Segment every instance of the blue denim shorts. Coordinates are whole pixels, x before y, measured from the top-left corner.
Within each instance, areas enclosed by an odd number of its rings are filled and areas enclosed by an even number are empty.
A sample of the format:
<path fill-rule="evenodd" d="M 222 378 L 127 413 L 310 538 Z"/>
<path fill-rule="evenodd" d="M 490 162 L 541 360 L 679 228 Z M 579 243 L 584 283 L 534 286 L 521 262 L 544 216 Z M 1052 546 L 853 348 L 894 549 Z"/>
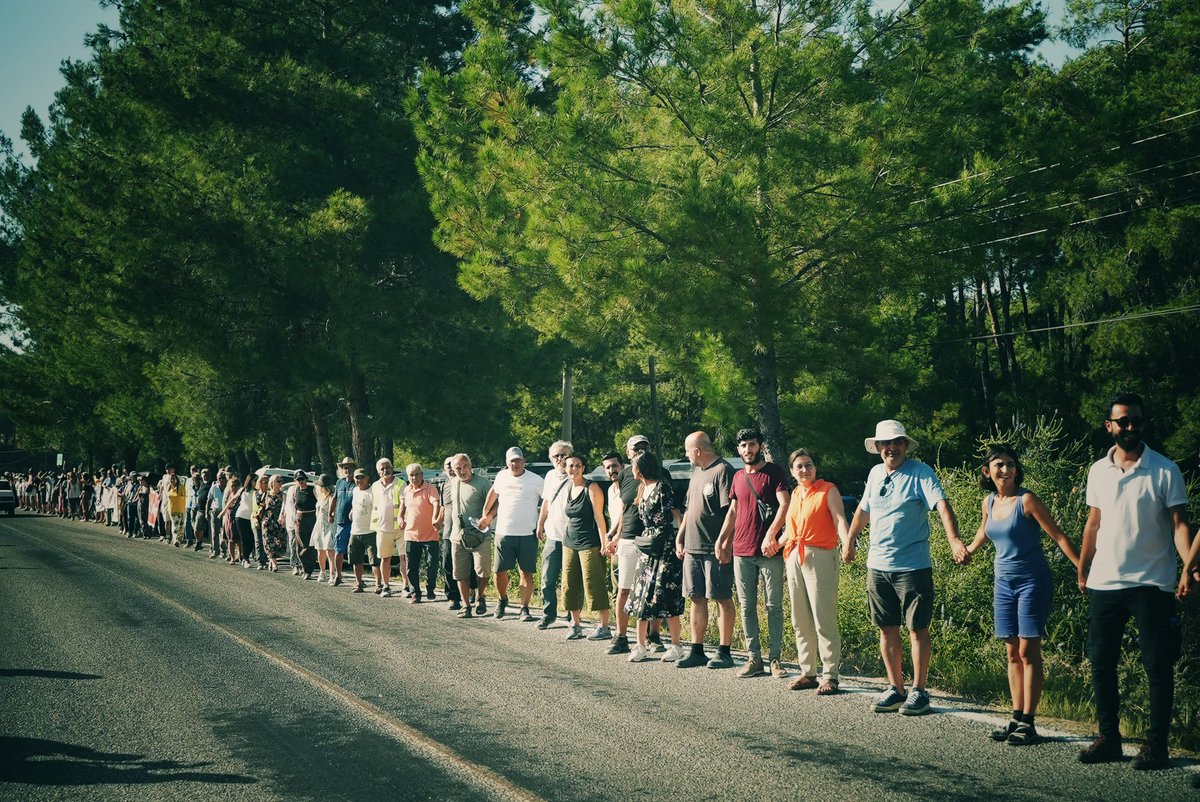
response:
<path fill-rule="evenodd" d="M 994 623 L 996 637 L 1004 639 L 1015 637 L 1028 638 L 1044 638 L 1053 595 L 1053 580 L 1049 573 L 1030 576 L 996 577 L 994 585 Z"/>

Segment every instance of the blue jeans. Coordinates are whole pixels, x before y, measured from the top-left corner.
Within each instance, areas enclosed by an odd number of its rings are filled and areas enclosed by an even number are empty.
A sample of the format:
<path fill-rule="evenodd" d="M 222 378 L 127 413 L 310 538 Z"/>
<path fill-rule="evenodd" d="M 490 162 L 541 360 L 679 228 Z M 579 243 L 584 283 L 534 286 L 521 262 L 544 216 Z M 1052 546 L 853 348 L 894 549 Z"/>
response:
<path fill-rule="evenodd" d="M 541 576 L 542 580 L 541 591 L 543 603 L 543 615 L 547 618 L 557 618 L 558 588 L 562 570 L 563 545 L 561 541 L 548 539 L 544 541 L 541 562 Z"/>

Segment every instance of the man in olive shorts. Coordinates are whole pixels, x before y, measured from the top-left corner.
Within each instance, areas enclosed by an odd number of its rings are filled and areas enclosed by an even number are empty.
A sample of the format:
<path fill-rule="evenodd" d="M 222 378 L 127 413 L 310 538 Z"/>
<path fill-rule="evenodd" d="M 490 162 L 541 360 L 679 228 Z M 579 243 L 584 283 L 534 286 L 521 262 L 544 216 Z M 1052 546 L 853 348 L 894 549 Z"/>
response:
<path fill-rule="evenodd" d="M 928 511 L 937 509 L 957 563 L 967 560 L 966 547 L 959 537 L 954 513 L 933 470 L 924 463 L 906 456 L 917 444 L 898 421 L 887 420 L 877 423 L 875 435 L 864 440 L 866 451 L 881 456 L 881 463 L 870 471 L 864 495 L 851 523 L 844 562 L 853 560 L 855 540 L 869 521 L 871 541 L 868 557 L 868 601 L 873 622 L 880 630 L 880 649 L 890 685 L 873 704 L 876 713 L 900 711 L 904 715 L 920 715 L 932 712 L 925 684 L 930 658 L 929 626 L 932 620 L 934 600 Z M 909 630 L 914 673 L 911 692 L 906 695 L 902 669 L 902 646 L 899 632 L 902 622 Z"/>

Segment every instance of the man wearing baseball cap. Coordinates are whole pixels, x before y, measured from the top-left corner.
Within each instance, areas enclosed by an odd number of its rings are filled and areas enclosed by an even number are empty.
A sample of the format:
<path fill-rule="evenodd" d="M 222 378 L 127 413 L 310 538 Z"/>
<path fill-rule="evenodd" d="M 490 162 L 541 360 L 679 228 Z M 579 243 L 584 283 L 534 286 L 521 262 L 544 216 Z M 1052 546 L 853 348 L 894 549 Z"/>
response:
<path fill-rule="evenodd" d="M 521 609 L 528 608 L 532 594 L 534 569 L 537 559 L 537 539 L 535 533 L 539 513 L 538 506 L 543 484 L 542 478 L 525 469 L 524 451 L 514 445 L 506 453 L 507 469 L 498 473 L 486 498 L 478 528 L 486 531 L 495 520 L 496 540 L 496 566 L 495 570 L 498 600 L 495 618 L 503 617 L 507 608 L 508 573 L 515 565 L 520 571 Z"/>
<path fill-rule="evenodd" d="M 873 622 L 880 630 L 880 648 L 890 687 L 881 694 L 874 706 L 875 712 L 900 712 L 906 715 L 920 715 L 932 712 L 925 686 L 930 657 L 929 627 L 933 616 L 934 600 L 928 512 L 937 509 L 957 563 L 967 560 L 966 546 L 959 537 L 955 515 L 933 470 L 923 462 L 907 458 L 907 453 L 918 446 L 898 421 L 886 420 L 878 422 L 874 436 L 863 440 L 866 451 L 881 456 L 881 463 L 871 469 L 862 499 L 851 524 L 843 559 L 847 564 L 854 559 L 856 539 L 870 520 L 870 542 L 868 558 L 868 602 Z M 901 623 L 909 629 L 913 666 L 912 689 L 906 696 L 902 665 Z"/>
<path fill-rule="evenodd" d="M 351 457 L 345 455 L 337 465 L 340 475 L 335 485 L 335 522 L 336 528 L 334 585 L 341 585 L 344 564 L 348 551 L 351 532 L 351 512 L 353 500 L 353 494 L 356 484 L 353 477 L 357 464 Z"/>

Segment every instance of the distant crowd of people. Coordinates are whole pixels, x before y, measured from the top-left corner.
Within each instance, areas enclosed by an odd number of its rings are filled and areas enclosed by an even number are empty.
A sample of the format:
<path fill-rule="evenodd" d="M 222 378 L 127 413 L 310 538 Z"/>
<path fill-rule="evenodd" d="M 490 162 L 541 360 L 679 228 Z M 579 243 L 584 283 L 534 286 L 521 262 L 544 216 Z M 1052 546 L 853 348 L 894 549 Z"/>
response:
<path fill-rule="evenodd" d="M 788 590 L 800 670 L 788 687 L 827 696 L 840 693 L 841 646 L 837 605 L 841 564 L 855 560 L 859 535 L 868 530 L 867 591 L 869 614 L 878 631 L 888 686 L 872 705 L 875 712 L 920 715 L 932 712 L 926 685 L 935 597 L 928 513 L 937 511 L 955 562 L 966 565 L 989 540 L 995 548 L 994 623 L 996 636 L 1006 641 L 1012 719 L 990 737 L 1017 746 L 1039 741 L 1034 718 L 1045 681 L 1041 650 L 1054 588 L 1042 533 L 1077 567 L 1079 588 L 1089 596 L 1089 653 L 1100 735 L 1079 754 L 1085 764 L 1121 759 L 1117 667 L 1127 619 L 1135 618 L 1149 687 L 1150 727 L 1134 769 L 1164 768 L 1173 704 L 1173 676 L 1183 634 L 1177 600 L 1200 587 L 1200 537 L 1193 543 L 1186 515 L 1186 487 L 1178 466 L 1143 443 L 1144 403 L 1136 394 L 1114 396 L 1103 419 L 1114 445 L 1089 471 L 1086 496 L 1089 512 L 1078 551 L 1037 495 L 1024 488 L 1020 456 L 1005 444 L 990 447 L 980 468 L 982 526 L 969 543 L 961 539 L 955 514 L 932 467 L 909 456 L 918 444 L 896 420 L 881 421 L 862 444 L 881 460 L 870 472 L 861 501 L 850 518 L 836 486 L 820 477 L 819 461 L 805 448 L 792 452 L 785 466 L 766 460 L 761 433 L 744 428 L 736 436 L 742 470 L 719 456 L 704 431 L 690 434 L 684 444 L 692 471 L 684 499 L 676 498 L 668 473 L 644 436 L 629 437 L 624 452 L 603 455 L 608 491 L 586 478 L 586 460 L 565 440 L 549 446 L 550 469 L 543 478 L 527 468 L 521 447 L 507 449 L 504 469 L 489 480 L 476 472 L 467 453 L 446 457 L 440 488 L 427 481 L 421 464 L 408 464 L 399 478 L 388 458 L 376 462 L 377 481 L 347 456 L 338 464 L 339 478 L 259 469 L 244 476 L 194 467 L 182 479 L 171 465 L 153 487 L 146 475 L 107 470 L 92 477 L 77 471 L 18 479 L 21 508 L 120 527 L 129 538 L 149 538 L 209 552 L 209 558 L 277 572 L 285 557 L 293 575 L 390 598 L 395 556 L 404 594 L 413 604 L 434 600 L 440 573 L 449 607 L 463 620 L 488 615 L 491 578 L 495 576 L 494 618 L 512 615 L 545 629 L 564 616 L 567 639 L 609 642 L 607 652 L 635 662 L 657 659 L 680 667 L 731 668 L 736 595 L 748 658 L 735 673 L 740 678 L 789 676 L 782 662 L 783 591 Z M 705 648 L 710 602 L 715 604 L 718 644 L 712 653 Z M 912 682 L 904 677 L 901 628 L 908 631 Z M 765 595 L 767 637 L 764 649 L 758 611 L 760 585 Z M 690 600 L 690 641 L 681 640 L 685 600 Z M 533 612 L 534 577 L 540 568 L 540 610 Z M 518 574 L 516 599 L 510 597 L 510 571 Z M 584 610 L 596 625 L 585 633 Z"/>

